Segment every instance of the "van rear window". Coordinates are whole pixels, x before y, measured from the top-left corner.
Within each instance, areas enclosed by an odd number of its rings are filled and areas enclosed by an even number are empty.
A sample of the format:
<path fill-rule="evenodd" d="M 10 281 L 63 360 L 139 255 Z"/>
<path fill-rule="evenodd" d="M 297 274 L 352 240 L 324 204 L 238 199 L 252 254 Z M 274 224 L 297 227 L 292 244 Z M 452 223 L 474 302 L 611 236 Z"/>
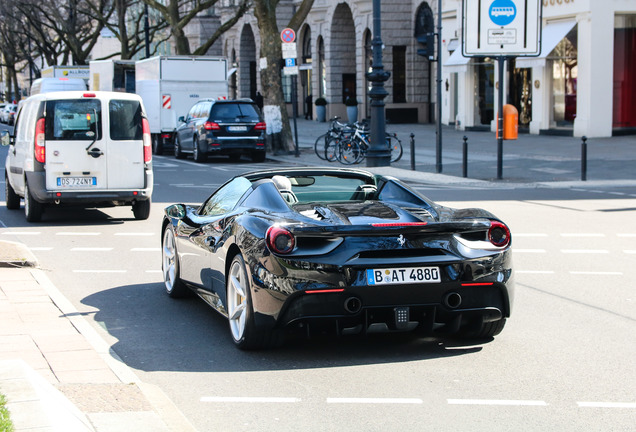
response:
<path fill-rule="evenodd" d="M 102 132 L 101 119 L 101 105 L 99 100 L 74 100 L 53 100 L 47 101 L 46 109 L 45 136 L 46 140 L 97 140 L 101 139 Z"/>
<path fill-rule="evenodd" d="M 133 100 L 111 100 L 109 103 L 110 129 L 110 137 L 114 140 L 141 140 L 143 136 L 142 123 L 142 112 L 140 102 Z"/>

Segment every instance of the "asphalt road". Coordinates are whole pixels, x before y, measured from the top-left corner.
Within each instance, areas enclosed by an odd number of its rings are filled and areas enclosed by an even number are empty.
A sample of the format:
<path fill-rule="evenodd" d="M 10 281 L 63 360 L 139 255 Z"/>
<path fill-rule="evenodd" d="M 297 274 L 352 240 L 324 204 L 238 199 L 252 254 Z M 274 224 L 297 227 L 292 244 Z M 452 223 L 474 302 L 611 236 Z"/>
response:
<path fill-rule="evenodd" d="M 164 205 L 176 202 L 198 203 L 226 179 L 242 171 L 282 166 L 274 162 L 232 164 L 220 159 L 203 165 L 155 156 L 155 189 L 150 219 L 136 222 L 129 208 L 46 211 L 42 224 L 26 224 L 23 212 L 10 211 L 0 202 L 0 232 L 3 239 L 23 242 L 31 248 L 51 280 L 58 287 L 142 380 L 159 385 L 200 431 L 380 431 L 605 430 L 633 430 L 636 411 L 636 344 L 636 298 L 632 277 L 636 256 L 636 198 L 616 194 L 616 190 L 504 189 L 487 190 L 450 188 L 443 185 L 413 185 L 427 196 L 453 207 L 484 207 L 508 222 L 512 229 L 517 288 L 513 314 L 502 334 L 487 343 L 469 344 L 460 341 L 412 338 L 407 335 L 294 341 L 277 350 L 244 353 L 233 348 L 226 321 L 196 298 L 176 301 L 165 296 L 161 279 L 159 226 Z M 0 160 L 4 161 L 6 148 L 0 149 Z"/>

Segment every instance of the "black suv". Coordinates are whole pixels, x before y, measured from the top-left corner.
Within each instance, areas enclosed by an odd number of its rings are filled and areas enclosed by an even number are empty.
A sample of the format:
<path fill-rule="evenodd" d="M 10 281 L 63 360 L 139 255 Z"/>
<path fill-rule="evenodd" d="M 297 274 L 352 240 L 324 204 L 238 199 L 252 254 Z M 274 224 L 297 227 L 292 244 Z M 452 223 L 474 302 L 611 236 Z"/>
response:
<path fill-rule="evenodd" d="M 244 154 L 249 155 L 254 162 L 263 162 L 266 156 L 265 143 L 265 135 L 266 125 L 256 104 L 251 99 L 233 100 L 219 100 L 206 99 L 197 102 L 190 110 L 187 117 L 179 117 L 179 125 L 176 130 L 174 148 L 175 157 L 182 158 L 187 154 L 191 153 L 195 161 L 202 162 L 206 160 L 209 155 L 229 155 L 232 160 L 238 160 Z"/>

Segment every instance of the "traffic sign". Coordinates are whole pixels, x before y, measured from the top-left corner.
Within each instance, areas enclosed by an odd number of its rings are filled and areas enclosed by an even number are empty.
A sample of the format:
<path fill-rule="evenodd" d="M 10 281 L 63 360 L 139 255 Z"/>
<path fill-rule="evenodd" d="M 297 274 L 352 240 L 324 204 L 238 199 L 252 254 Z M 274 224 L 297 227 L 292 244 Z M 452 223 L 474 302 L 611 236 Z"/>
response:
<path fill-rule="evenodd" d="M 286 58 L 285 61 L 285 67 L 291 67 L 296 66 L 296 59 L 294 58 Z"/>
<path fill-rule="evenodd" d="M 283 74 L 286 75 L 298 75 L 299 70 L 298 66 L 294 66 L 290 67 L 284 67 L 283 70 Z"/>
<path fill-rule="evenodd" d="M 285 28 L 281 33 L 281 38 L 282 42 L 286 43 L 290 43 L 295 41 L 296 36 L 294 30 L 290 28 Z"/>
<path fill-rule="evenodd" d="M 294 42 L 290 43 L 283 43 L 281 44 L 282 48 L 282 56 L 284 59 L 291 58 L 297 58 L 297 44 Z"/>
<path fill-rule="evenodd" d="M 542 0 L 463 0 L 462 33 L 462 54 L 467 57 L 474 56 L 536 56 L 540 54 L 541 42 Z"/>

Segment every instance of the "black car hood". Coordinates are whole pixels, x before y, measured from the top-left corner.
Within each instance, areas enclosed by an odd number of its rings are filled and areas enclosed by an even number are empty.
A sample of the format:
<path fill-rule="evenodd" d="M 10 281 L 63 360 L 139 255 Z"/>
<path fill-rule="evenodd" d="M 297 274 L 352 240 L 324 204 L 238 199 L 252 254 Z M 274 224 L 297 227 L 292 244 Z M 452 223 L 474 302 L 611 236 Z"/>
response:
<path fill-rule="evenodd" d="M 361 202 L 347 202 L 317 203 L 297 204 L 292 208 L 297 212 L 316 221 L 323 222 L 330 225 L 364 225 L 378 223 L 389 223 L 426 222 L 434 220 L 430 213 L 425 209 L 421 208 L 407 208 L 388 203 L 377 201 L 365 201 Z"/>

